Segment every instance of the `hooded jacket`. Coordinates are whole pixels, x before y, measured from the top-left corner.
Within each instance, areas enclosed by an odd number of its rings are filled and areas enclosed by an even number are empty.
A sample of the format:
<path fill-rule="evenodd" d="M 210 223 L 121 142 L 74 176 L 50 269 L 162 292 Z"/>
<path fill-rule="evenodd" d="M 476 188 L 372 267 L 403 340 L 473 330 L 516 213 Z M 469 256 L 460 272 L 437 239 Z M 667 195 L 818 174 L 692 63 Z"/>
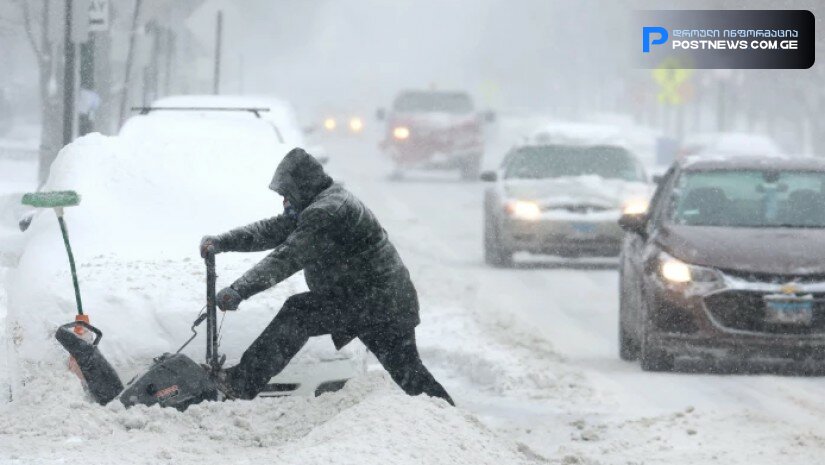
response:
<path fill-rule="evenodd" d="M 333 181 L 316 159 L 299 147 L 289 152 L 276 169 L 270 188 L 287 199 L 298 212 L 297 217 L 284 214 L 241 227 L 217 237 L 221 251 L 259 251 L 272 249 L 272 252 L 230 286 L 246 299 L 273 286 L 303 269 L 309 290 L 340 301 L 349 313 L 341 323 L 342 331 L 353 336 L 373 325 L 384 324 L 417 325 L 419 321 L 417 298 L 407 270 L 386 232 L 371 211 L 351 193 Z"/>

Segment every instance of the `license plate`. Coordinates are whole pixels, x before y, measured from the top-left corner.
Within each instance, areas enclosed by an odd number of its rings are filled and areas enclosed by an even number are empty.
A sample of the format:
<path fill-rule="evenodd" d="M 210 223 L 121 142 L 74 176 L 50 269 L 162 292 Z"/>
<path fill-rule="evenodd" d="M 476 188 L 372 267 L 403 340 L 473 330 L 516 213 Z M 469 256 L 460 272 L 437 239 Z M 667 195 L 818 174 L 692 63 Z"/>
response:
<path fill-rule="evenodd" d="M 596 232 L 596 226 L 594 223 L 580 222 L 575 222 L 570 224 L 574 232 L 581 235 L 587 235 L 592 234 Z"/>
<path fill-rule="evenodd" d="M 806 325 L 810 325 L 813 317 L 813 301 L 812 296 L 800 297 L 789 297 L 785 295 L 770 295 L 765 297 L 766 313 L 766 321 L 770 323 Z"/>

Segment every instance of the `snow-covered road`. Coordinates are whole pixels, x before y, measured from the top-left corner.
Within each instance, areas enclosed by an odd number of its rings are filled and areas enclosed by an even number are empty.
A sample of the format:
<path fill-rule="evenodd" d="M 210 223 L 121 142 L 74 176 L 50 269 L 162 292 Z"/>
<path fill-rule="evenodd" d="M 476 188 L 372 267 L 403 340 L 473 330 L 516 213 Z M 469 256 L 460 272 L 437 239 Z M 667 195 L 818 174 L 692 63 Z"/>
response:
<path fill-rule="evenodd" d="M 512 270 L 491 269 L 482 263 L 482 183 L 460 183 L 454 174 L 426 173 L 410 175 L 400 182 L 386 179 L 390 168 L 370 146 L 351 141 L 328 146 L 333 168 L 344 176 L 349 187 L 364 198 L 382 220 L 411 269 L 423 300 L 423 323 L 419 331 L 424 355 L 461 404 L 532 452 L 554 461 L 613 463 L 816 463 L 825 454 L 825 429 L 821 428 L 825 407 L 825 382 L 821 378 L 766 375 L 655 374 L 642 372 L 637 364 L 620 361 L 617 355 L 617 272 L 609 268 L 564 267 L 547 261 L 530 262 Z"/>

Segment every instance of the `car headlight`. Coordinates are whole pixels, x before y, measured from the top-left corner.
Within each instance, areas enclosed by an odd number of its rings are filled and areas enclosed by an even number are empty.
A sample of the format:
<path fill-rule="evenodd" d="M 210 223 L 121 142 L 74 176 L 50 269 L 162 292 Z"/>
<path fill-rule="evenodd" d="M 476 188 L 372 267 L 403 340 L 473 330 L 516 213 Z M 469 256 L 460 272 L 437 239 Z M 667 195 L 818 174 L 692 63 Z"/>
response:
<path fill-rule="evenodd" d="M 535 220 L 539 218 L 541 214 L 541 209 L 537 203 L 531 201 L 517 200 L 508 201 L 505 207 L 506 212 L 512 217 L 525 220 Z"/>
<path fill-rule="evenodd" d="M 336 129 L 337 125 L 336 119 L 332 118 L 326 118 L 323 123 L 324 128 L 328 131 L 332 131 Z"/>
<path fill-rule="evenodd" d="M 349 121 L 349 127 L 352 132 L 360 132 L 362 131 L 364 126 L 363 123 L 362 119 L 358 117 L 352 117 Z"/>
<path fill-rule="evenodd" d="M 662 277 L 669 282 L 674 283 L 707 282 L 712 282 L 718 280 L 720 276 L 716 270 L 700 266 L 688 264 L 663 252 L 659 255 L 659 271 Z"/>
<path fill-rule="evenodd" d="M 393 136 L 395 139 L 402 140 L 409 138 L 410 134 L 410 129 L 404 126 L 398 126 L 393 129 Z"/>
<path fill-rule="evenodd" d="M 637 197 L 639 198 L 631 198 L 625 201 L 622 206 L 622 214 L 631 215 L 641 215 L 647 213 L 649 206 L 649 200 L 646 198 Z"/>

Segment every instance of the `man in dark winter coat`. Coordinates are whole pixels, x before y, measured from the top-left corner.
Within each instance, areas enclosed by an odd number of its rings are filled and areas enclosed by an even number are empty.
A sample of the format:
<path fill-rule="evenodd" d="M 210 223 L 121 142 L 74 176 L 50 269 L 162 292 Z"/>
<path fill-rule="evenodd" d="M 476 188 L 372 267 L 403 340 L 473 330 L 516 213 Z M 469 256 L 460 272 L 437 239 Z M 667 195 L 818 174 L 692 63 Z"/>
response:
<path fill-rule="evenodd" d="M 268 326 L 243 355 L 239 364 L 226 370 L 223 385 L 229 396 L 247 399 L 255 397 L 274 375 L 278 374 L 307 341 L 309 337 L 330 334 L 338 350 L 357 336 L 375 355 L 397 384 L 409 395 L 426 394 L 444 399 L 452 405 L 452 399 L 421 362 L 415 342 L 415 326 L 419 323 L 417 294 L 406 268 L 383 228 L 370 210 L 352 194 L 331 180 L 317 160 L 303 150 L 296 148 L 289 152 L 277 168 L 269 188 L 284 197 L 284 213 L 217 236 L 205 236 L 201 243 L 201 253 L 273 251 L 217 296 L 217 304 L 221 310 L 236 310 L 241 302 L 303 270 L 309 291 L 291 296 Z"/>

